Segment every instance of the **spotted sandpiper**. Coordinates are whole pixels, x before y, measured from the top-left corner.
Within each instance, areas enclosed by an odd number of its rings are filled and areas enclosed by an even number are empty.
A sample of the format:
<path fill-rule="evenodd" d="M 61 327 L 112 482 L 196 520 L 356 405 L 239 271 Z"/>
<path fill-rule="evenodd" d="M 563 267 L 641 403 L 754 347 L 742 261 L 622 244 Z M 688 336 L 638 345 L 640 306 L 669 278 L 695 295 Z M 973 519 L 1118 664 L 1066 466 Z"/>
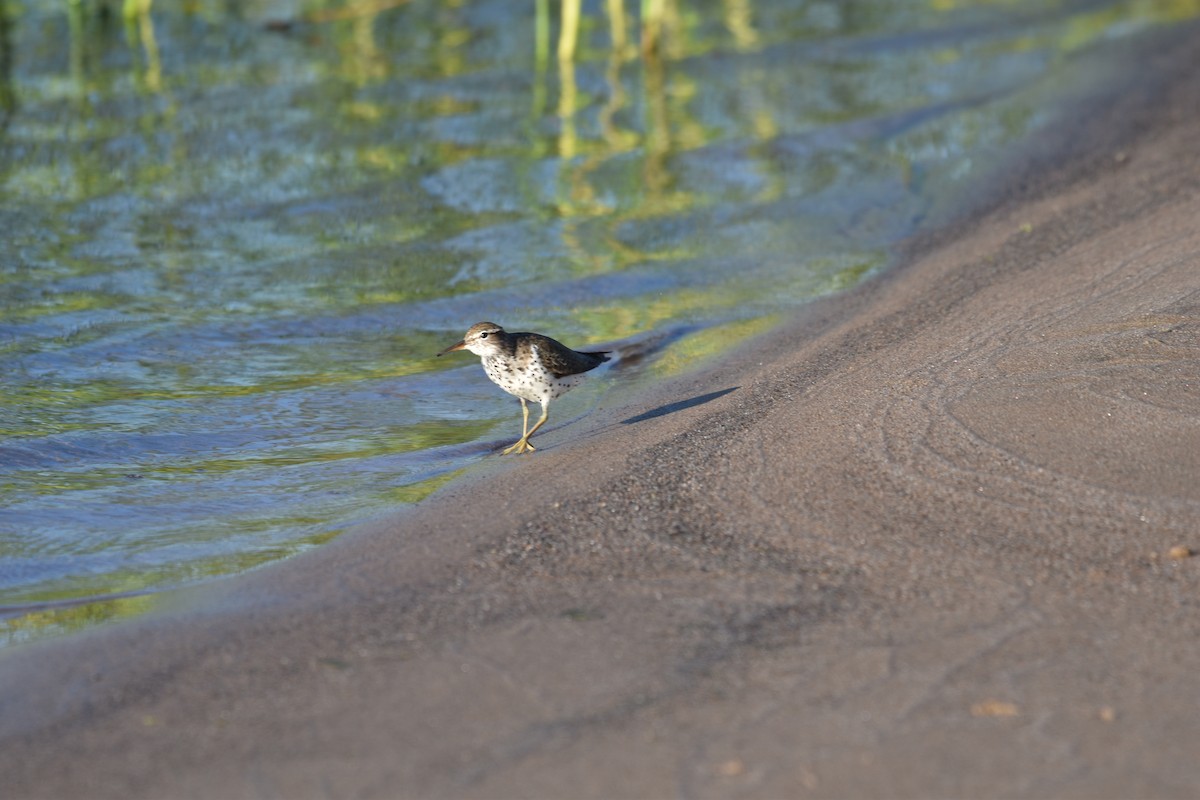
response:
<path fill-rule="evenodd" d="M 580 383 L 582 374 L 609 360 L 610 351 L 594 352 L 576 351 L 549 337 L 531 332 L 508 332 L 493 322 L 479 322 L 469 329 L 462 340 L 442 351 L 438 355 L 465 349 L 481 357 L 483 367 L 488 377 L 502 389 L 520 399 L 523 412 L 523 435 L 516 443 L 504 450 L 504 454 L 534 451 L 529 439 L 547 420 L 549 403 Z M 541 405 L 542 415 L 531 430 L 528 426 L 529 411 L 526 401 L 535 401 Z"/>

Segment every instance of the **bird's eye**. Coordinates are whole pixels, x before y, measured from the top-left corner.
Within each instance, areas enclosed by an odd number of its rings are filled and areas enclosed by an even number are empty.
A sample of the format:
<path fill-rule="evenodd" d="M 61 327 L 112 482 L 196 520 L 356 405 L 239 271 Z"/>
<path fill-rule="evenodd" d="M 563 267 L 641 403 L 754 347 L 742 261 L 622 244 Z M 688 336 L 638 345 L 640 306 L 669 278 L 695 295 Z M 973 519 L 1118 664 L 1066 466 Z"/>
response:
<path fill-rule="evenodd" d="M 489 333 L 485 331 L 480 334 L 480 338 L 487 338 L 488 334 Z"/>

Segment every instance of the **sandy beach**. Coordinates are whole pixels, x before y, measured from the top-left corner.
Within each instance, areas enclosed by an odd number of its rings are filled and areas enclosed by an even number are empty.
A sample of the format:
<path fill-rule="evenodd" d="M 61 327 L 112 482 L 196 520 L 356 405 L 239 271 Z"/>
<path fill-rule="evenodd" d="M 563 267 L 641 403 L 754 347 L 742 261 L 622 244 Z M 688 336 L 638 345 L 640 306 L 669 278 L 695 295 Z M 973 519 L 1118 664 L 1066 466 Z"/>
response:
<path fill-rule="evenodd" d="M 1200 494 L 1200 30 L 1193 25 L 1166 38 L 1119 97 L 1066 130 L 1050 131 L 969 218 L 908 245 L 901 266 L 851 292 L 815 303 L 794 320 L 705 371 L 661 384 L 643 397 L 612 397 L 586 419 L 547 431 L 532 457 L 494 458 L 409 511 L 276 566 L 169 596 L 165 609 L 138 620 L 0 652 L 0 778 L 5 798 L 596 797 L 1194 797 L 1200 791 L 1199 706 Z"/>

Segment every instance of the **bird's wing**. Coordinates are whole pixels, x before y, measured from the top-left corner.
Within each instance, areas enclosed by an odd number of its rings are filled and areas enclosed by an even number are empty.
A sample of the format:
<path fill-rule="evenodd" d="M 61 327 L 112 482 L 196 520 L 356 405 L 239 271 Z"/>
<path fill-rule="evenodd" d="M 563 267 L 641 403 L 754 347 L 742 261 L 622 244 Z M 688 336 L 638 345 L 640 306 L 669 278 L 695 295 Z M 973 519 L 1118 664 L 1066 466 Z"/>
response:
<path fill-rule="evenodd" d="M 543 364 L 555 377 L 559 378 L 588 371 L 608 360 L 608 353 L 575 351 L 548 337 L 538 336 L 536 343 L 538 354 Z"/>

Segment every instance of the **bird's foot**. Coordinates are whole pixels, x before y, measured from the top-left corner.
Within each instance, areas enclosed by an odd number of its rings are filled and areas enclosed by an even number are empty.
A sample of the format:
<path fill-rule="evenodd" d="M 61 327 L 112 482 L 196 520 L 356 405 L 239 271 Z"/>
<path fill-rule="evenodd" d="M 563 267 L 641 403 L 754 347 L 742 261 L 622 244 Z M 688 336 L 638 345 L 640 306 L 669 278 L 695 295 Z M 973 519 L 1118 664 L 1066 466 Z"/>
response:
<path fill-rule="evenodd" d="M 535 450 L 534 446 L 529 443 L 527 437 L 523 437 L 511 446 L 503 450 L 501 454 L 506 454 L 532 452 Z"/>

